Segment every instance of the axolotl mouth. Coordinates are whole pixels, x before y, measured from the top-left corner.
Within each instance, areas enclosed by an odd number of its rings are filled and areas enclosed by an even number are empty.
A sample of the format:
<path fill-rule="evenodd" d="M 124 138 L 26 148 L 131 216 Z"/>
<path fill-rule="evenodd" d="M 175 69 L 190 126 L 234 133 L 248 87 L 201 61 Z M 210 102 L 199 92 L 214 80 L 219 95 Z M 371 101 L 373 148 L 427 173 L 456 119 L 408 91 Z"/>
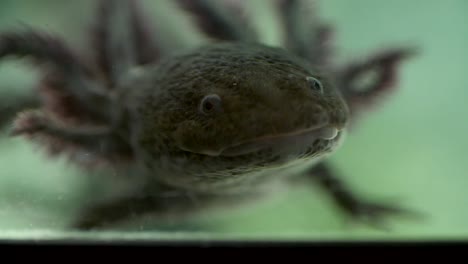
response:
<path fill-rule="evenodd" d="M 305 129 L 292 132 L 273 135 L 268 135 L 259 137 L 239 143 L 226 147 L 216 151 L 214 150 L 209 150 L 199 151 L 197 153 L 212 156 L 218 156 L 231 157 L 245 155 L 261 151 L 267 149 L 273 150 L 274 152 L 283 153 L 293 152 L 311 146 L 316 140 L 327 140 L 331 141 L 338 137 L 340 130 L 331 126 L 326 126 L 324 127 Z"/>
<path fill-rule="evenodd" d="M 317 139 L 332 140 L 337 137 L 339 130 L 333 127 L 324 127 L 316 129 L 307 129 L 283 134 L 261 137 L 228 147 L 222 150 L 219 154 L 219 156 L 237 156 L 259 151 L 263 149 L 270 148 L 279 152 L 285 152 L 292 151 L 299 148 L 312 145 Z"/>

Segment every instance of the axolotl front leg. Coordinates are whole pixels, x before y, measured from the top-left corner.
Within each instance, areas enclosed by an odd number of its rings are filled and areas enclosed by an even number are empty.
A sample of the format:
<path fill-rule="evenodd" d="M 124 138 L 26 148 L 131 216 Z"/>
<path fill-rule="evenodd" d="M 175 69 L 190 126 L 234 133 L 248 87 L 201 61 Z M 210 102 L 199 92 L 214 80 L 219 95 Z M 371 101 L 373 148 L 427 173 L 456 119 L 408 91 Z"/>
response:
<path fill-rule="evenodd" d="M 338 173 L 332 169 L 330 165 L 326 163 L 320 163 L 307 171 L 303 176 L 306 179 L 318 184 L 332 199 L 335 204 L 352 220 L 361 221 L 377 228 L 386 228 L 384 221 L 390 216 L 420 216 L 417 212 L 411 211 L 395 205 L 381 203 L 376 201 L 367 199 L 360 196 L 353 192 L 349 186 L 343 181 Z"/>

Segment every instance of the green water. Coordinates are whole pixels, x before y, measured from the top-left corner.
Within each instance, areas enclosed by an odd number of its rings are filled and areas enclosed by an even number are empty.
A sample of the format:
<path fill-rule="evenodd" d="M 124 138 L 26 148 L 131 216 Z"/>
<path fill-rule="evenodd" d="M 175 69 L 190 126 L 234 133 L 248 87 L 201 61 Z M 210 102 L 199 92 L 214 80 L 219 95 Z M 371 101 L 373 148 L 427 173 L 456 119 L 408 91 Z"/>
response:
<path fill-rule="evenodd" d="M 421 55 L 403 66 L 399 91 L 368 112 L 348 137 L 342 148 L 332 157 L 332 161 L 342 173 L 345 180 L 362 195 L 394 201 L 422 212 L 426 215 L 425 221 L 396 220 L 391 223 L 391 231 L 374 230 L 365 226 L 349 226 L 321 190 L 314 188 L 302 188 L 279 194 L 276 198 L 222 215 L 209 215 L 197 220 L 196 225 L 210 225 L 211 231 L 203 234 L 187 232 L 163 233 L 138 223 L 133 232 L 92 233 L 88 234 L 68 233 L 65 227 L 72 219 L 78 205 L 89 193 L 100 189 L 103 185 L 112 186 L 115 193 L 125 186 L 109 177 L 89 178 L 63 160 L 49 160 L 36 147 L 21 139 L 2 136 L 0 143 L 0 238 L 52 238 L 84 236 L 88 238 L 127 239 L 177 239 L 194 238 L 207 239 L 215 237 L 312 239 L 362 239 L 366 238 L 385 239 L 391 238 L 416 239 L 468 239 L 468 138 L 468 75 L 468 17 L 468 2 L 463 0 L 390 0 L 325 0 L 321 5 L 321 16 L 337 28 L 336 44 L 338 60 L 346 61 L 392 45 L 409 44 L 421 47 Z M 11 29 L 23 23 L 29 24 L 61 34 L 77 45 L 83 41 L 81 31 L 89 22 L 90 1 L 33 0 L 27 1 L 0 1 L 0 30 Z M 31 89 L 36 73 L 17 61 L 6 61 L 0 65 L 0 94 L 26 92 Z M 256 24 L 262 31 L 266 43 L 275 44 L 279 38 L 277 22 L 263 0 L 251 1 Z M 145 1 L 155 20 L 164 25 L 174 21 L 181 27 L 189 23 L 162 1 L 155 4 L 151 1 Z M 165 32 L 195 46 L 201 39 L 189 30 L 178 30 Z M 175 31 L 186 33 L 176 37 Z"/>

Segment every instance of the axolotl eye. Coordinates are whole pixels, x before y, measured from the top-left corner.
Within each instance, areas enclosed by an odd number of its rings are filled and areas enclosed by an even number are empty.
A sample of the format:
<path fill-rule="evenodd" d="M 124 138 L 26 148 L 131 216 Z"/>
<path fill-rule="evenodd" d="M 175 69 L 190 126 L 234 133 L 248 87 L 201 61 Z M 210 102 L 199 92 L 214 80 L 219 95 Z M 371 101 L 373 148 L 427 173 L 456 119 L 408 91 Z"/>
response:
<path fill-rule="evenodd" d="M 309 84 L 309 87 L 314 91 L 323 94 L 323 86 L 322 84 L 317 78 L 309 76 L 310 77 L 306 77 L 306 79 Z"/>
<path fill-rule="evenodd" d="M 199 107 L 199 111 L 204 114 L 207 115 L 220 112 L 222 111 L 222 99 L 216 94 L 212 94 L 205 96 L 201 101 Z"/>

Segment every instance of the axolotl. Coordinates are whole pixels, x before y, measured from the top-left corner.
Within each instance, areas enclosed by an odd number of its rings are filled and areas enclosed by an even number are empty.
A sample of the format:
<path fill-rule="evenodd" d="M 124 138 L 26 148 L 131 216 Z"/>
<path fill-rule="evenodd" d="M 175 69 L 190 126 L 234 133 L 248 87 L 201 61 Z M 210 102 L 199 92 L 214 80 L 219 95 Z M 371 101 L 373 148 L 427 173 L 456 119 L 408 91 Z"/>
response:
<path fill-rule="evenodd" d="M 41 78 L 37 89 L 28 96 L 18 98 L 10 108 L 2 108 L 3 123 L 15 116 L 11 135 L 26 137 L 44 146 L 51 156 L 68 155 L 71 160 L 86 170 L 104 166 L 125 172 L 129 181 L 144 181 L 134 194 L 87 207 L 72 226 L 81 229 L 104 227 L 133 217 L 151 214 L 161 218 L 183 218 L 211 207 L 232 205 L 249 202 L 294 184 L 318 184 L 326 190 L 341 209 L 354 219 L 365 219 L 375 224 L 385 216 L 406 211 L 399 207 L 383 204 L 362 198 L 351 191 L 326 161 L 342 144 L 349 126 L 360 112 L 396 85 L 398 65 L 413 53 L 410 48 L 397 48 L 380 52 L 362 61 L 343 66 L 332 65 L 330 61 L 332 28 L 318 19 L 313 1 L 273 0 L 285 31 L 284 45 L 273 46 L 262 43 L 257 33 L 248 24 L 243 1 L 179 0 L 175 1 L 210 40 L 207 44 L 166 56 L 140 8 L 137 0 L 127 1 L 100 0 L 95 25 L 90 34 L 90 54 L 79 54 L 59 38 L 36 29 L 0 33 L 0 58 L 23 57 L 30 58 L 41 71 Z M 358 80 L 367 73 L 376 75 L 369 84 Z"/>

